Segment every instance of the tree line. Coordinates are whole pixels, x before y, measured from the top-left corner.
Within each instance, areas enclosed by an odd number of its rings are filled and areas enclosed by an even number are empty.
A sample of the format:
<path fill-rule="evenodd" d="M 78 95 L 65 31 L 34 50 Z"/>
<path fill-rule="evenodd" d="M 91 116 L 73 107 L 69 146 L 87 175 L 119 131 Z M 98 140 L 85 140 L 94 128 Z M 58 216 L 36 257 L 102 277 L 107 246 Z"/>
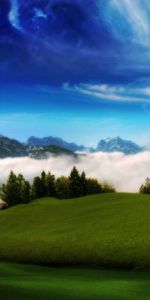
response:
<path fill-rule="evenodd" d="M 11 172 L 6 183 L 1 185 L 0 190 L 0 197 L 7 203 L 9 207 L 20 204 L 26 204 L 33 200 L 40 198 L 47 197 L 55 197 L 59 199 L 64 199 L 77 198 L 83 196 L 100 193 L 104 193 L 115 192 L 114 187 L 107 183 L 100 183 L 97 179 L 93 178 L 87 178 L 85 172 L 83 172 L 80 174 L 76 167 L 73 167 L 69 176 L 68 177 L 64 176 L 57 178 L 49 172 L 47 173 L 43 171 L 40 176 L 34 177 L 32 183 L 26 180 L 22 174 L 17 175 L 13 172 Z"/>

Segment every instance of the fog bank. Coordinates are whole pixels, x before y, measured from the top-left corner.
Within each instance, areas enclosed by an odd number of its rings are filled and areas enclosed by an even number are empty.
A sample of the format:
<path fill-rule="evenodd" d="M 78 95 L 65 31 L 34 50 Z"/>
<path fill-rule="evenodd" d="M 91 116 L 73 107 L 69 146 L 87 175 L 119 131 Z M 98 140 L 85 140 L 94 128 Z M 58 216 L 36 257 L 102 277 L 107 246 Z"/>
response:
<path fill-rule="evenodd" d="M 82 155 L 77 159 L 70 156 L 61 156 L 57 157 L 51 156 L 45 160 L 35 160 L 27 157 L 23 158 L 14 158 L 0 159 L 0 182 L 5 182 L 6 179 L 11 170 L 17 173 L 22 173 L 29 181 L 35 176 L 39 174 L 44 170 L 46 171 L 50 171 L 57 176 L 64 175 L 68 175 L 72 167 L 76 165 L 79 170 L 82 171 L 84 170 L 88 176 L 97 178 L 102 181 L 106 180 L 107 181 L 115 186 L 118 191 L 137 192 L 141 184 L 142 184 L 146 177 L 150 176 L 150 152 L 148 151 L 134 155 L 127 156 L 121 153 L 101 153 L 103 152 Z"/>

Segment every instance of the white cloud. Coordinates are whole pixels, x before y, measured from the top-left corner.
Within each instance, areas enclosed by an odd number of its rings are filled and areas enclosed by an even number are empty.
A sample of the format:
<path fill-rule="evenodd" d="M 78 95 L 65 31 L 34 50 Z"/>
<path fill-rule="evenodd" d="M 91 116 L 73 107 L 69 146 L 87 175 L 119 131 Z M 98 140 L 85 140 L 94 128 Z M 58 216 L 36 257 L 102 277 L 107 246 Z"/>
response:
<path fill-rule="evenodd" d="M 83 83 L 76 85 L 72 85 L 72 86 L 67 83 L 66 83 L 62 86 L 65 90 L 77 92 L 83 94 L 97 98 L 104 100 L 110 101 L 125 102 L 150 103 L 150 86 L 148 85 L 140 87 L 138 87 L 135 85 L 125 85 L 127 86 L 118 85 L 98 84 L 89 84 Z"/>
<path fill-rule="evenodd" d="M 116 34 L 117 36 L 119 33 L 119 38 L 123 40 L 127 38 L 130 39 L 130 38 L 140 44 L 144 46 L 148 46 L 150 43 L 150 22 L 149 17 L 150 5 L 149 1 L 145 0 L 111 0 L 108 5 L 108 9 L 109 9 L 108 13 L 110 14 L 110 19 L 113 24 L 112 29 Z M 117 19 L 117 17 L 121 19 L 118 20 L 113 23 L 113 18 Z M 121 33 L 125 33 L 126 36 L 121 36 Z"/>
<path fill-rule="evenodd" d="M 88 176 L 92 176 L 97 178 L 102 181 L 105 180 L 111 183 L 116 187 L 118 191 L 137 192 L 140 186 L 149 174 L 150 166 L 150 152 L 147 151 L 142 153 L 134 155 L 128 156 L 121 153 L 96 153 L 83 155 L 77 160 L 71 157 L 62 156 L 56 157 L 51 156 L 46 160 L 36 160 L 28 158 L 16 158 L 0 159 L 0 182 L 5 181 L 10 171 L 12 170 L 17 173 L 23 173 L 26 178 L 30 179 L 39 174 L 42 170 L 49 171 L 49 170 L 57 176 L 64 175 L 68 175 L 75 164 L 80 171 L 85 170 Z"/>

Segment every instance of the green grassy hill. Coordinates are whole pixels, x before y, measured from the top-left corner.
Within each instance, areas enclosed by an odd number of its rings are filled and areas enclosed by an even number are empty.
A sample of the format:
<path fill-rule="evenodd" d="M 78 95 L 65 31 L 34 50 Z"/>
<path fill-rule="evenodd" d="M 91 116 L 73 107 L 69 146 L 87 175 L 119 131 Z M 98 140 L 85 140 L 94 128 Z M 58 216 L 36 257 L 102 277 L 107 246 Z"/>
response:
<path fill-rule="evenodd" d="M 37 200 L 28 205 L 22 205 L 0 212 L 0 260 L 5 259 L 15 261 L 54 265 L 93 265 L 113 267 L 124 267 L 128 268 L 137 267 L 150 267 L 150 196 L 146 195 L 130 194 L 121 194 L 103 194 L 71 200 L 67 200 L 45 199 Z"/>
<path fill-rule="evenodd" d="M 49 299 L 54 300 L 108 300 L 148 300 L 150 293 L 150 273 L 141 271 L 140 272 L 101 270 L 70 268 L 57 268 L 53 269 L 44 267 L 3 263 L 0 263 L 0 299 L 3 300 L 45 300 Z"/>

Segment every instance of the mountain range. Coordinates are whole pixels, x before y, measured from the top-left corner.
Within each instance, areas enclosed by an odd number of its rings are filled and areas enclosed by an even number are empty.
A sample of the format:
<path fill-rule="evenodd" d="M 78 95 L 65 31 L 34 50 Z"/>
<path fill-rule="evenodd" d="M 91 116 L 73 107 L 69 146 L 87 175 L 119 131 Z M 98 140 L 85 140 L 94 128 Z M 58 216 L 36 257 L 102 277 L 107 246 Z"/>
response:
<path fill-rule="evenodd" d="M 5 137 L 1 135 L 0 136 L 0 158 L 13 157 L 20 157 L 27 156 L 28 154 L 28 147 L 24 144 L 19 142 L 19 141 Z"/>
<path fill-rule="evenodd" d="M 97 151 L 106 152 L 121 152 L 127 155 L 134 154 L 144 151 L 145 148 L 138 145 L 131 141 L 121 139 L 120 137 L 116 137 L 114 138 L 108 138 L 99 142 L 97 147 Z"/>
<path fill-rule="evenodd" d="M 50 137 L 39 138 L 32 136 L 27 141 L 27 145 L 31 147 L 40 147 L 57 146 L 68 150 L 73 152 L 80 151 L 84 151 L 85 149 L 86 148 L 82 145 L 79 146 L 74 143 L 69 143 L 60 138 L 56 137 L 48 136 Z"/>
<path fill-rule="evenodd" d="M 134 143 L 134 142 L 122 139 L 120 137 L 110 138 L 104 139 L 99 142 L 96 148 L 88 148 L 82 145 L 78 145 L 74 143 L 69 143 L 60 138 L 49 136 L 51 137 L 46 137 L 42 138 L 34 137 L 33 136 L 28 139 L 26 143 L 22 143 L 14 139 L 11 139 L 7 137 L 0 135 L 0 158 L 15 157 L 23 157 L 28 156 L 35 159 L 45 159 L 51 154 L 56 156 L 61 155 L 72 155 L 74 156 L 84 152 L 109 152 L 107 153 L 116 152 L 120 152 L 129 155 L 139 153 L 145 150 L 147 147 L 142 147 Z"/>

